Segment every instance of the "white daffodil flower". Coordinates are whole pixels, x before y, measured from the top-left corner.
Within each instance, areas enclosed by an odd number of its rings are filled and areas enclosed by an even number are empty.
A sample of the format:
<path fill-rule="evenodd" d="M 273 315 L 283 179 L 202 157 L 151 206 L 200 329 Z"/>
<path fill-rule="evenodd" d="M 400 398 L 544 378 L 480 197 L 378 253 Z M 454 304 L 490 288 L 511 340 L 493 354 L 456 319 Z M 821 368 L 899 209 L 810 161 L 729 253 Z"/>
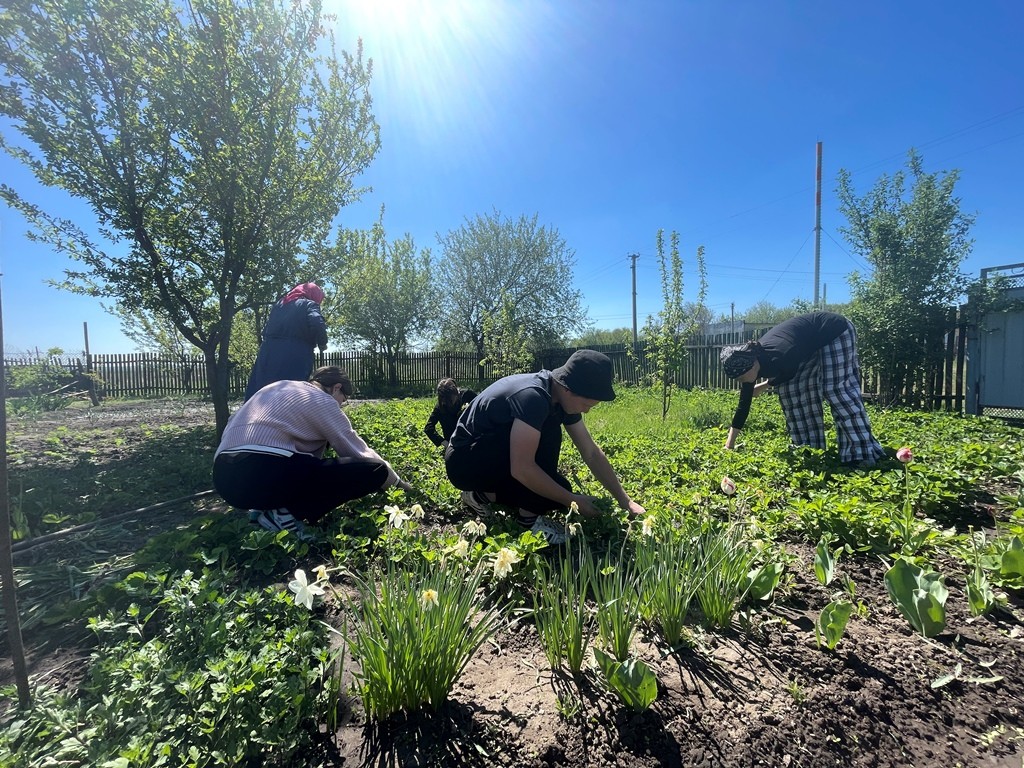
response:
<path fill-rule="evenodd" d="M 401 528 L 404 522 L 410 519 L 408 515 L 401 510 L 398 506 L 385 506 L 385 510 L 388 514 L 389 518 L 389 523 L 396 528 Z"/>
<path fill-rule="evenodd" d="M 462 531 L 464 535 L 473 536 L 482 536 L 486 534 L 487 529 L 485 524 L 475 521 L 470 521 L 464 524 Z"/>
<path fill-rule="evenodd" d="M 420 604 L 424 610 L 428 611 L 437 606 L 438 604 L 438 594 L 436 590 L 430 589 L 426 589 L 422 591 L 420 598 Z"/>
<path fill-rule="evenodd" d="M 511 572 L 513 565 L 521 560 L 519 553 L 514 550 L 507 548 L 501 548 L 496 554 L 493 563 L 494 574 L 498 579 L 503 578 Z"/>
<path fill-rule="evenodd" d="M 411 507 L 410 512 L 411 517 L 414 519 L 420 520 L 424 518 L 425 513 L 422 507 L 418 502 Z"/>
<path fill-rule="evenodd" d="M 325 565 L 320 565 L 315 568 L 316 580 L 318 582 L 325 581 L 325 582 L 329 580 L 327 569 Z"/>
<path fill-rule="evenodd" d="M 301 569 L 297 569 L 294 574 L 295 578 L 289 583 L 288 587 L 294 593 L 296 605 L 303 605 L 308 609 L 312 608 L 313 601 L 315 596 L 323 596 L 324 590 L 315 583 L 309 584 L 305 571 Z"/>
<path fill-rule="evenodd" d="M 457 543 L 448 548 L 448 552 L 460 558 L 464 558 L 467 557 L 469 549 L 469 542 L 465 539 L 460 539 Z"/>
<path fill-rule="evenodd" d="M 643 518 L 641 531 L 644 536 L 650 537 L 654 535 L 656 518 L 652 515 L 649 515 Z"/>

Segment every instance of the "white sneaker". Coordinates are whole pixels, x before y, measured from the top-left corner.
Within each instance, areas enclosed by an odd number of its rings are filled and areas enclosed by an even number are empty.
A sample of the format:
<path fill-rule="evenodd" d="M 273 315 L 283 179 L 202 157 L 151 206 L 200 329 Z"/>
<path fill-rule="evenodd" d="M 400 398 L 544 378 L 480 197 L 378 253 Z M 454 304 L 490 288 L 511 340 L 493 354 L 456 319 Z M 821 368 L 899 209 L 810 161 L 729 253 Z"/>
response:
<path fill-rule="evenodd" d="M 489 504 L 473 491 L 461 491 L 461 500 L 462 504 L 478 514 L 485 514 L 491 511 Z"/>
<path fill-rule="evenodd" d="M 543 537 L 549 545 L 557 546 L 565 544 L 568 540 L 568 534 L 564 526 L 546 517 L 538 515 L 531 524 L 525 521 L 519 520 L 524 525 L 530 525 L 530 531 Z"/>
<path fill-rule="evenodd" d="M 286 531 L 295 534 L 301 541 L 310 541 L 315 537 L 308 532 L 305 525 L 284 508 L 273 510 L 261 510 L 253 522 L 266 530 L 274 532 Z"/>

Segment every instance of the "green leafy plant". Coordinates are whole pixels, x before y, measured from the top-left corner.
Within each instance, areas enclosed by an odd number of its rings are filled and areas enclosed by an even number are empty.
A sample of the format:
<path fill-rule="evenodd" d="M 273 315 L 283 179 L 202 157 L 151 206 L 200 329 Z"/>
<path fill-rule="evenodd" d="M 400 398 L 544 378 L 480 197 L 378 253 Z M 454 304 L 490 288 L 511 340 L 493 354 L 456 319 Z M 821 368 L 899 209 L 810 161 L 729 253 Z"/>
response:
<path fill-rule="evenodd" d="M 698 539 L 699 561 L 703 567 L 698 573 L 696 595 L 705 621 L 709 626 L 725 627 L 729 626 L 736 608 L 744 598 L 751 582 L 748 577 L 753 557 L 753 548 L 746 538 L 745 526 L 737 522 L 723 525 L 708 521 Z"/>
<path fill-rule="evenodd" d="M 1019 536 L 1013 536 L 1009 545 L 1001 555 L 1000 566 L 1000 574 L 1004 576 L 1015 577 L 1024 577 L 1024 543 Z"/>
<path fill-rule="evenodd" d="M 640 585 L 642 617 L 659 627 L 663 638 L 670 647 L 678 646 L 682 638 L 683 630 L 699 581 L 699 554 L 687 529 L 676 530 L 663 525 L 660 531 L 652 527 L 649 534 L 641 534 L 636 546 L 636 561 L 642 575 Z"/>
<path fill-rule="evenodd" d="M 100 641 L 78 698 L 40 691 L 34 708 L 20 713 L 0 743 L 0 764 L 40 766 L 50 765 L 151 766 L 164 765 L 169 754 L 195 765 L 236 766 L 273 759 L 286 764 L 309 744 L 329 705 L 324 682 L 330 675 L 330 656 L 324 634 L 307 611 L 296 607 L 287 594 L 275 589 L 242 592 L 225 589 L 219 576 L 210 574 L 195 579 L 190 573 L 167 583 L 155 609 L 143 611 L 138 605 L 90 621 Z M 8 763 L 13 751 L 18 761 Z"/>
<path fill-rule="evenodd" d="M 849 619 L 854 610 L 854 604 L 847 600 L 837 600 L 828 604 L 820 613 L 815 628 L 816 643 L 821 646 L 823 641 L 829 650 L 833 650 L 842 638 Z"/>
<path fill-rule="evenodd" d="M 767 602 L 771 599 L 779 585 L 786 568 L 784 562 L 772 560 L 753 569 L 749 572 L 746 586 L 744 591 L 749 599 L 756 602 Z"/>
<path fill-rule="evenodd" d="M 988 676 L 965 676 L 963 673 L 963 668 L 962 664 L 958 662 L 955 666 L 952 672 L 940 676 L 930 682 L 930 688 L 935 689 L 943 687 L 955 681 L 961 680 L 973 684 L 986 684 L 998 682 L 1004 678 L 1000 675 Z"/>
<path fill-rule="evenodd" d="M 644 711 L 657 699 L 657 678 L 653 671 L 641 660 L 632 658 L 621 661 L 595 647 L 594 655 L 605 682 L 609 688 L 617 693 L 628 708 L 638 711 Z"/>
<path fill-rule="evenodd" d="M 400 710 L 413 711 L 427 705 L 436 710 L 446 701 L 454 684 L 477 648 L 495 633 L 505 614 L 502 606 L 482 606 L 478 594 L 484 575 L 482 566 L 463 573 L 433 567 L 423 560 L 400 568 L 389 562 L 382 571 L 364 576 L 352 575 L 360 599 L 347 601 L 356 618 L 345 630 L 351 652 L 360 668 L 355 672 L 359 692 L 368 717 L 384 718 Z"/>
<path fill-rule="evenodd" d="M 794 678 L 787 684 L 786 689 L 788 693 L 789 693 L 795 704 L 799 705 L 803 704 L 806 699 L 806 691 L 803 685 L 802 686 L 798 679 Z"/>
<path fill-rule="evenodd" d="M 987 613 L 995 607 L 997 600 L 982 566 L 982 560 L 980 549 L 984 546 L 985 538 L 984 530 L 976 532 L 971 529 L 970 535 L 973 551 L 973 566 L 966 578 L 968 602 L 971 615 L 976 617 Z"/>
<path fill-rule="evenodd" d="M 948 591 L 944 584 L 942 574 L 923 570 L 920 566 L 900 557 L 886 573 L 884 579 L 890 597 L 899 610 L 917 631 L 924 637 L 933 637 L 945 628 L 945 603 L 948 596 Z"/>
<path fill-rule="evenodd" d="M 910 484 L 910 460 L 902 460 L 903 465 L 905 492 L 902 513 L 893 520 L 894 532 L 902 543 L 900 552 L 906 555 L 914 555 L 932 538 L 936 535 L 936 531 L 926 524 L 918 521 L 914 513 L 911 497 Z"/>
<path fill-rule="evenodd" d="M 816 548 L 814 563 L 814 569 L 817 578 L 822 585 L 827 586 L 835 579 L 835 565 L 844 548 L 840 546 L 833 550 L 830 546 L 832 538 L 829 534 L 824 534 L 819 541 Z"/>
<path fill-rule="evenodd" d="M 577 549 L 573 547 L 574 535 L 551 564 L 542 560 L 536 561 L 536 588 L 533 594 L 533 618 L 549 663 L 554 671 L 565 665 L 574 676 L 580 674 L 595 627 L 595 618 L 587 601 L 594 578 L 594 567 L 591 553 L 585 539 Z M 574 548 L 579 552 L 577 559 L 573 557 Z"/>
<path fill-rule="evenodd" d="M 624 662 L 629 657 L 630 647 L 640 616 L 639 576 L 634 560 L 628 559 L 620 552 L 617 562 L 606 556 L 601 562 L 593 577 L 593 590 L 597 606 L 597 625 L 600 642 L 618 662 Z"/>

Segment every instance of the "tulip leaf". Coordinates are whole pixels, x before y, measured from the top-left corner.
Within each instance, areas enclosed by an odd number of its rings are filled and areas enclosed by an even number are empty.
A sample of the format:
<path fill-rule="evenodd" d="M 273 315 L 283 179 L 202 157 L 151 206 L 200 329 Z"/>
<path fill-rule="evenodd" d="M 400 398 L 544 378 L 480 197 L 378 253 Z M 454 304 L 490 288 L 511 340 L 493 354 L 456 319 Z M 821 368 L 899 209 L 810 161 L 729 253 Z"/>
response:
<path fill-rule="evenodd" d="M 899 610 L 917 631 L 924 637 L 933 637 L 945 629 L 945 603 L 948 596 L 948 591 L 944 584 L 942 575 L 935 572 L 927 572 L 918 566 L 904 559 L 899 559 L 886 573 L 884 579 L 890 597 Z"/>

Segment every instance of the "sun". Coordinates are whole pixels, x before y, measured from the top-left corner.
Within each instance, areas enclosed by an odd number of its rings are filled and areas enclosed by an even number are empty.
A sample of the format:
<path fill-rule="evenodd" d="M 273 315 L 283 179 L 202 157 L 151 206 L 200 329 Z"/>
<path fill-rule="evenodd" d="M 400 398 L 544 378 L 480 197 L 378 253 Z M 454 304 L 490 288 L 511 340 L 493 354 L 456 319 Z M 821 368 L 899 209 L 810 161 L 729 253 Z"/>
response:
<path fill-rule="evenodd" d="M 382 124 L 395 119 L 412 122 L 416 139 L 429 145 L 444 134 L 474 126 L 477 131 L 485 128 L 494 115 L 493 103 L 516 72 L 526 51 L 530 30 L 542 25 L 546 6 L 490 0 L 324 0 L 324 13 L 335 16 L 334 32 L 340 46 L 350 50 L 358 39 L 363 40 L 364 54 L 373 60 L 373 80 L 371 88 Z"/>

